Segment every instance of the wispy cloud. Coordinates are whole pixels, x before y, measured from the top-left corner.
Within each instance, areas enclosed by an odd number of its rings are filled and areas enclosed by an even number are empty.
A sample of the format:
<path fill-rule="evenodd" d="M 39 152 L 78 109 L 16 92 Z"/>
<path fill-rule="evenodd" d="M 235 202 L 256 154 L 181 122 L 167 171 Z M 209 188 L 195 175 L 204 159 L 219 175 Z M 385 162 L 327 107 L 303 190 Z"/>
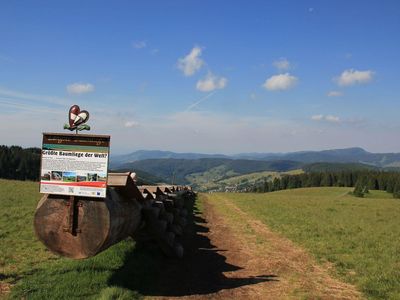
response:
<path fill-rule="evenodd" d="M 341 119 L 337 116 L 331 115 L 327 115 L 317 114 L 319 115 L 315 115 L 311 116 L 311 120 L 316 121 L 324 121 L 332 123 L 337 123 L 341 122 Z"/>
<path fill-rule="evenodd" d="M 95 89 L 94 85 L 89 83 L 72 83 L 74 84 L 67 85 L 66 89 L 69 94 L 83 94 L 93 92 Z"/>
<path fill-rule="evenodd" d="M 356 136 L 355 140 L 360 141 L 359 132 L 362 131 L 354 127 L 346 128 L 345 134 L 342 126 L 326 126 L 324 135 L 320 134 L 320 125 L 299 122 L 297 121 L 264 117 L 247 116 L 207 111 L 184 111 L 170 115 L 154 116 L 151 120 L 143 119 L 140 127 L 135 130 L 124 128 L 113 133 L 113 143 L 123 145 L 125 153 L 139 147 L 135 141 L 140 140 L 140 147 L 148 149 L 158 149 L 161 143 L 164 149 L 182 152 L 195 150 L 199 152 L 214 153 L 234 153 L 254 151 L 277 151 L 294 151 L 312 148 L 317 149 L 323 148 L 342 147 L 349 143 L 355 143 L 351 136 Z M 347 135 L 345 139 L 338 138 L 343 134 Z M 268 139 L 260 139 L 260 136 L 268 136 Z M 172 131 L 175 139 L 170 138 Z M 125 139 L 129 133 L 130 140 Z"/>
<path fill-rule="evenodd" d="M 139 41 L 135 41 L 132 43 L 132 47 L 136 49 L 141 49 L 147 47 L 147 42 L 143 40 Z"/>
<path fill-rule="evenodd" d="M 286 73 L 284 74 L 280 74 L 272 76 L 266 80 L 264 84 L 263 85 L 264 88 L 271 91 L 280 91 L 287 90 L 294 87 L 297 83 L 298 82 L 298 78 L 289 74 L 290 73 Z"/>
<path fill-rule="evenodd" d="M 181 58 L 178 59 L 178 63 L 177 64 L 178 68 L 182 71 L 185 76 L 191 76 L 201 69 L 201 68 L 204 64 L 204 62 L 200 57 L 202 53 L 202 48 L 198 46 L 195 46 L 185 57 Z"/>
<path fill-rule="evenodd" d="M 290 69 L 291 65 L 289 61 L 285 58 L 280 58 L 280 59 L 273 62 L 273 66 L 277 68 L 279 72 L 280 71 L 285 71 Z"/>
<path fill-rule="evenodd" d="M 311 116 L 311 119 L 315 121 L 320 121 L 324 119 L 324 115 L 320 114 L 316 115 Z"/>
<path fill-rule="evenodd" d="M 343 93 L 340 91 L 329 91 L 327 94 L 328 97 L 338 97 L 343 96 Z"/>
<path fill-rule="evenodd" d="M 2 87 L 0 87 L 0 96 L 4 97 L 11 98 L 18 100 L 31 100 L 39 102 L 47 102 L 45 103 L 64 105 L 69 102 L 68 100 L 63 98 L 45 95 L 40 95 L 34 94 L 18 91 L 12 90 Z"/>
<path fill-rule="evenodd" d="M 229 81 L 224 77 L 220 77 L 215 75 L 210 72 L 206 75 L 206 77 L 198 81 L 196 85 L 197 90 L 204 92 L 208 92 L 213 91 L 219 89 L 224 89 Z"/>
<path fill-rule="evenodd" d="M 1 126 L 0 131 L 1 143 L 10 145 L 14 144 L 24 146 L 39 146 L 41 139 L 41 133 L 45 131 L 53 131 L 62 129 L 62 119 L 67 119 L 67 115 L 64 109 L 68 100 L 57 97 L 33 94 L 12 90 L 0 86 L 0 114 L 2 121 L 6 126 Z"/>
<path fill-rule="evenodd" d="M 16 102 L 15 99 L 9 98 L 5 98 L 0 96 L 0 107 L 10 108 L 19 111 L 25 111 L 43 114 L 44 113 L 46 113 L 55 114 L 60 112 L 60 110 L 48 108 L 48 107 L 39 106 L 37 105 L 24 103 L 20 102 Z"/>
<path fill-rule="evenodd" d="M 138 127 L 140 125 L 139 122 L 135 121 L 126 121 L 124 124 L 125 127 L 127 128 L 131 128 Z"/>
<path fill-rule="evenodd" d="M 344 71 L 343 71 L 341 75 L 334 79 L 338 84 L 340 86 L 351 86 L 357 84 L 364 84 L 369 82 L 373 80 L 374 72 L 370 70 L 361 71 L 353 69 L 349 69 Z"/>
<path fill-rule="evenodd" d="M 325 120 L 329 122 L 337 123 L 341 121 L 339 117 L 338 116 L 328 115 L 326 117 L 325 115 Z"/>

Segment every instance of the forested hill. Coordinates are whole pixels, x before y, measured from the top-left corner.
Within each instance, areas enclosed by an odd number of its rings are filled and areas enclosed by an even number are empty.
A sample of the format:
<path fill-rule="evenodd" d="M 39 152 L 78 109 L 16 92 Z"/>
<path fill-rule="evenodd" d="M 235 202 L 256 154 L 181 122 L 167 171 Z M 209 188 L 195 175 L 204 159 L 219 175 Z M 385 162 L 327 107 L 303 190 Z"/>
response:
<path fill-rule="evenodd" d="M 191 174 L 202 173 L 217 168 L 228 174 L 234 175 L 245 174 L 262 171 L 287 171 L 301 168 L 302 163 L 298 162 L 280 160 L 274 161 L 262 161 L 238 159 L 214 158 L 204 158 L 200 159 L 150 159 L 138 161 L 124 165 L 123 169 L 142 170 L 146 172 L 162 178 L 167 182 L 172 182 L 182 184 L 188 183 L 186 177 Z"/>
<path fill-rule="evenodd" d="M 23 180 L 39 180 L 39 174 L 41 151 L 39 148 L 30 148 L 24 149 L 18 146 L 0 146 L 0 178 Z"/>
<path fill-rule="evenodd" d="M 357 163 L 339 163 L 319 162 L 321 163 L 317 163 L 305 164 L 303 167 L 304 172 L 308 173 L 312 173 L 319 172 L 319 173 L 326 172 L 335 172 L 352 171 L 375 170 L 379 170 L 379 168 L 375 166 L 365 164 Z M 393 168 L 394 171 L 397 168 Z"/>

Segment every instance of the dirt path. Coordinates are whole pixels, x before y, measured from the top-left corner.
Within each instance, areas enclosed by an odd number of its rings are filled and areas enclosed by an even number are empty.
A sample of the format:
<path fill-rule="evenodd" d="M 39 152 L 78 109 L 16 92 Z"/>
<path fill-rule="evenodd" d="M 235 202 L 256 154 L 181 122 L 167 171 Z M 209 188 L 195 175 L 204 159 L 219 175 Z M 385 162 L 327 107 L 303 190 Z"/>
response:
<path fill-rule="evenodd" d="M 328 268 L 319 266 L 307 252 L 295 245 L 290 241 L 271 231 L 262 223 L 251 218 L 231 202 L 225 199 L 219 201 L 218 206 L 206 197 L 202 197 L 203 215 L 196 214 L 192 231 L 184 242 L 187 252 L 182 262 L 169 261 L 162 266 L 163 270 L 158 295 L 156 299 L 297 299 L 358 299 L 362 296 L 354 287 L 331 277 Z"/>

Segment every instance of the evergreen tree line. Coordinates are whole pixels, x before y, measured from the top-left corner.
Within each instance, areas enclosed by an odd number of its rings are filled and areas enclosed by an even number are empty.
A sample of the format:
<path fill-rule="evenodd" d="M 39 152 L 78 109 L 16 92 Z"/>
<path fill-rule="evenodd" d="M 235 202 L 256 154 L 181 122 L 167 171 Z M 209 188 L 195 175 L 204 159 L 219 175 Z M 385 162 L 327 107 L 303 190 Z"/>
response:
<path fill-rule="evenodd" d="M 357 187 L 357 189 L 368 191 L 369 190 L 383 190 L 393 194 L 394 198 L 400 198 L 400 173 L 398 172 L 370 171 L 363 170 L 365 171 L 353 171 L 331 172 L 306 173 L 295 175 L 285 175 L 280 178 L 275 178 L 271 181 L 265 181 L 262 183 L 256 184 L 251 190 L 251 192 L 262 192 L 260 193 L 289 189 L 308 187 L 327 187 L 331 186 L 344 187 Z"/>
<path fill-rule="evenodd" d="M 8 146 L 0 145 L 0 178 L 22 180 L 31 180 L 35 181 L 39 180 L 40 165 L 41 151 L 39 148 L 28 148 L 24 149 L 18 146 Z"/>

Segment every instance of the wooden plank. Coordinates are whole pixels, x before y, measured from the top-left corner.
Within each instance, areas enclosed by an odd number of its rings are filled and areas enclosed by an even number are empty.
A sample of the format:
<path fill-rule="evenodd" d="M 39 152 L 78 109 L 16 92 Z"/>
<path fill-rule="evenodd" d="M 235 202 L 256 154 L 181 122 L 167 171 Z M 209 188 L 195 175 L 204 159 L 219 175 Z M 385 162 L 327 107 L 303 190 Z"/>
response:
<path fill-rule="evenodd" d="M 127 185 L 129 174 L 130 176 L 130 172 L 125 172 L 127 173 L 110 173 L 108 174 L 107 183 L 108 186 L 116 187 L 125 186 Z"/>

